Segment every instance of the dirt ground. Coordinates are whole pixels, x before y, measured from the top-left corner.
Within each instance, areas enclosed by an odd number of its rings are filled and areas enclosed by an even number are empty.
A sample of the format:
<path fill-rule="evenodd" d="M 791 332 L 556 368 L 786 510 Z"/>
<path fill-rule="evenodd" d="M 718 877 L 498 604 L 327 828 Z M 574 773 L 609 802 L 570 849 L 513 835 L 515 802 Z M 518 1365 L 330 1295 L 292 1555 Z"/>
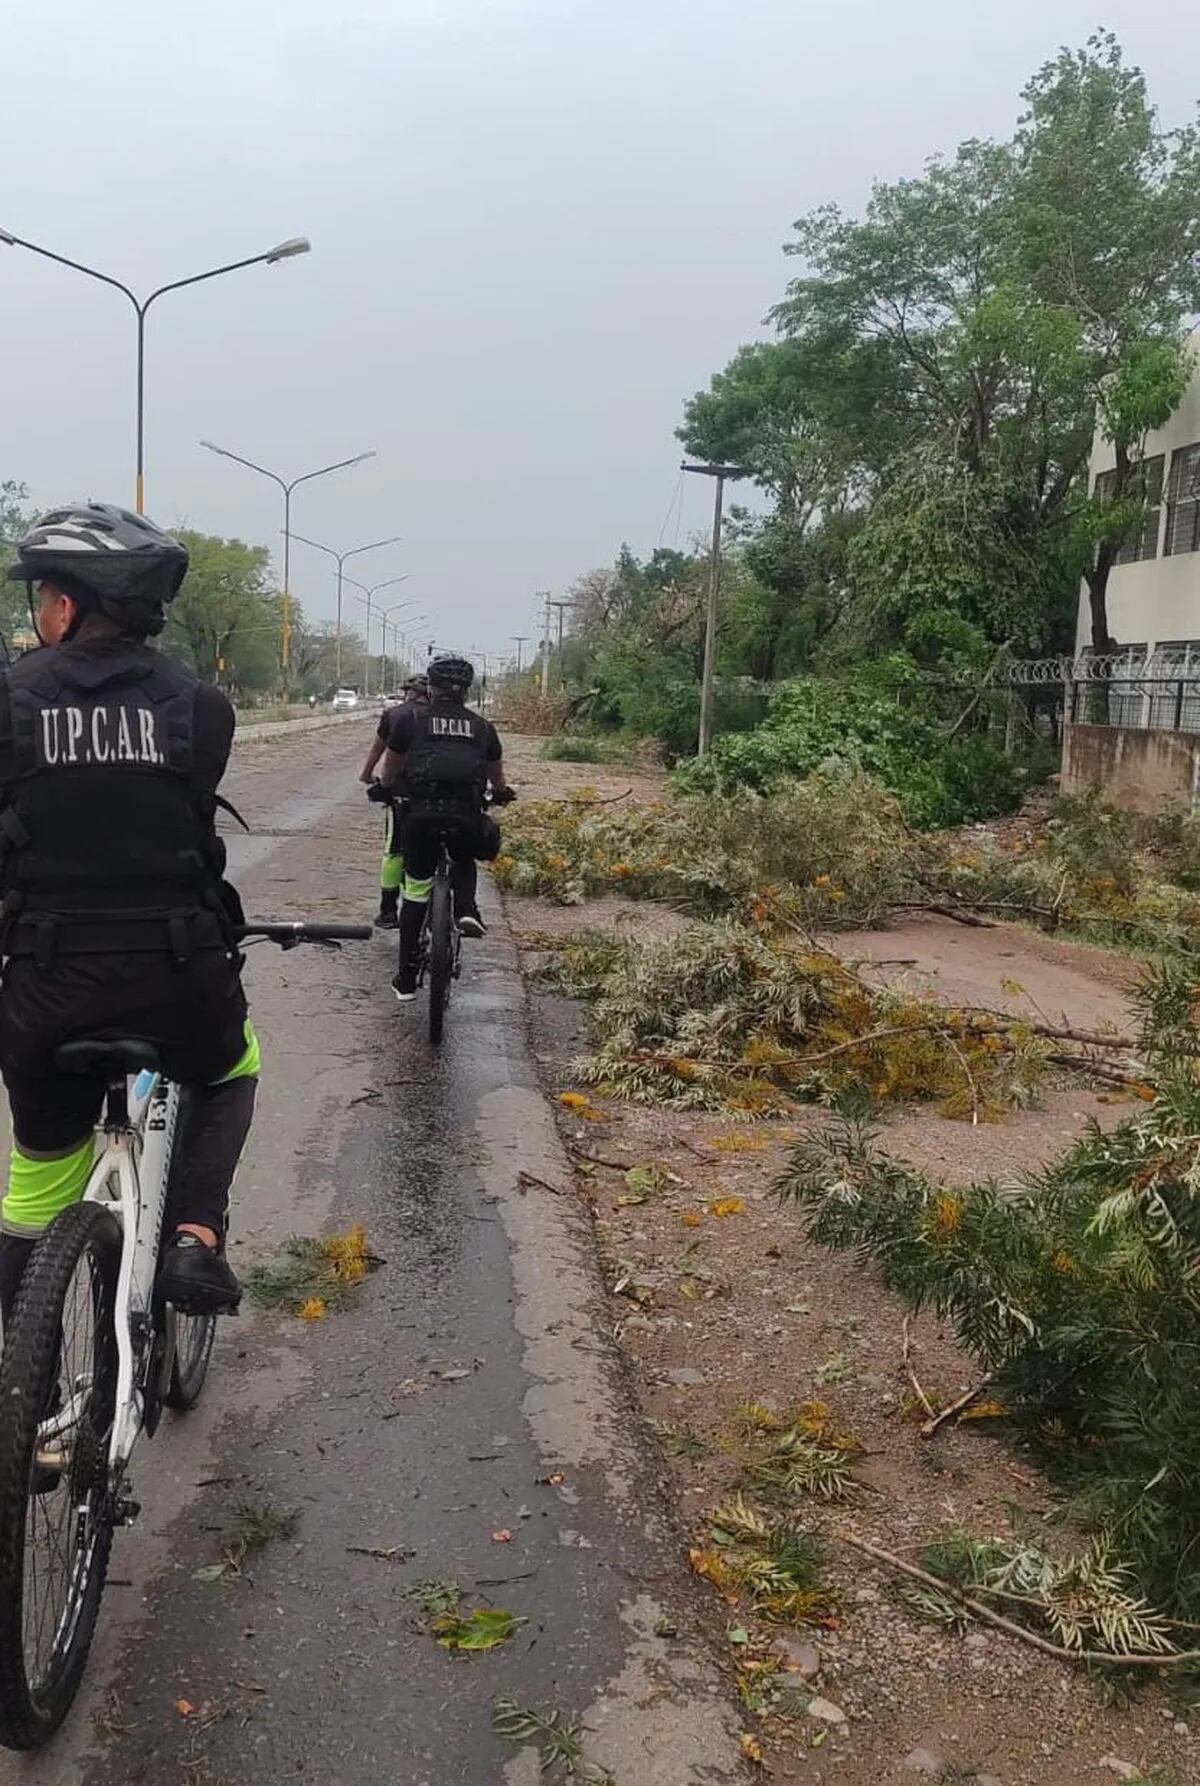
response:
<path fill-rule="evenodd" d="M 1047 1528 L 1055 1494 L 993 1419 L 966 1420 L 924 1440 L 903 1360 L 904 1308 L 868 1270 L 813 1246 L 771 1187 L 806 1117 L 745 1128 L 725 1119 L 601 1102 L 604 1121 L 585 1123 L 561 1110 L 612 1287 L 611 1314 L 642 1412 L 658 1425 L 680 1500 L 681 1545 L 703 1543 L 707 1514 L 729 1496 L 745 1463 L 747 1438 L 737 1410 L 754 1402 L 780 1414 L 816 1400 L 828 1405 L 830 1426 L 858 1440 L 857 1492 L 843 1504 L 805 1506 L 805 1521 L 828 1535 L 832 1616 L 825 1626 L 778 1635 L 788 1667 L 815 1697 L 808 1715 L 785 1722 L 746 1714 L 746 1732 L 761 1739 L 768 1775 L 785 1786 L 820 1780 L 847 1786 L 899 1786 L 926 1776 L 1010 1786 L 1065 1786 L 1146 1775 L 1162 1786 L 1200 1782 L 1200 1718 L 1154 1679 L 1123 1705 L 1106 1704 L 1098 1686 L 1019 1641 L 979 1625 L 960 1636 L 917 1618 L 896 1595 L 896 1578 L 837 1541 L 845 1531 L 910 1560 L 938 1530 L 961 1525 L 980 1537 Z M 975 930 L 934 919 L 832 939 L 845 954 L 950 1002 L 1028 1011 L 1048 1021 L 1127 1031 L 1133 968 L 1118 957 L 1005 926 Z M 1031 1170 L 1060 1152 L 1090 1119 L 1110 1123 L 1129 1106 L 1079 1085 L 1062 1085 L 1002 1124 L 971 1126 L 913 1108 L 888 1121 L 882 1141 L 893 1154 L 948 1182 Z M 509 895 L 506 909 L 532 971 L 544 936 L 597 925 L 637 937 L 667 934 L 684 920 L 663 909 L 615 897 L 572 910 Z M 650 771 L 543 762 L 535 739 L 509 746 L 511 775 L 525 797 L 560 797 L 588 786 L 600 797 L 656 798 L 660 784 Z M 570 1059 L 586 1047 L 583 1013 L 531 983 L 535 1051 L 553 1088 L 571 1088 Z M 912 1366 L 936 1407 L 971 1387 L 972 1366 L 932 1318 L 912 1322 Z M 733 1675 L 746 1656 L 744 1615 L 713 1594 L 712 1623 Z M 626 1186 L 625 1169 L 651 1161 L 668 1169 L 664 1186 L 643 1200 Z"/>

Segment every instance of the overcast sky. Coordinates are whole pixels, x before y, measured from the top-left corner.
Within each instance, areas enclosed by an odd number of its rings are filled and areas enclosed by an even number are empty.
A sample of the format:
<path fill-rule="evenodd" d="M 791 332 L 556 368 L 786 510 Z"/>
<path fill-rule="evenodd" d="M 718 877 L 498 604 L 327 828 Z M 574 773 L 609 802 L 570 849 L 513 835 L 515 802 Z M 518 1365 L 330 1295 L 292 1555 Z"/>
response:
<path fill-rule="evenodd" d="M 507 651 L 510 633 L 533 633 L 534 593 L 612 559 L 623 538 L 641 554 L 702 527 L 711 490 L 695 479 L 679 494 L 677 427 L 682 401 L 750 337 L 789 274 L 780 250 L 795 216 L 830 198 L 856 211 L 873 177 L 901 177 L 969 135 L 1008 134 L 1024 78 L 1062 42 L 1082 43 L 1100 0 L 822 0 L 138 0 L 4 0 L 1 227 L 103 269 L 142 290 L 305 233 L 312 255 L 168 296 L 150 313 L 146 508 L 158 520 L 275 544 L 280 502 L 269 483 L 200 449 L 206 437 L 290 475 L 373 447 L 377 459 L 297 492 L 294 527 L 341 548 L 396 532 L 405 543 L 357 561 L 364 582 L 405 573 L 439 643 Z M 5 378 L 0 403 L 0 475 L 23 479 L 41 504 L 81 494 L 132 503 L 133 315 L 117 294 L 20 250 L 0 247 L 0 310 Z M 1175 0 L 1106 0 L 1102 17 L 1146 70 L 1165 120 L 1184 122 L 1200 85 Z M 333 611 L 326 564 L 297 546 L 292 588 L 315 617 Z"/>

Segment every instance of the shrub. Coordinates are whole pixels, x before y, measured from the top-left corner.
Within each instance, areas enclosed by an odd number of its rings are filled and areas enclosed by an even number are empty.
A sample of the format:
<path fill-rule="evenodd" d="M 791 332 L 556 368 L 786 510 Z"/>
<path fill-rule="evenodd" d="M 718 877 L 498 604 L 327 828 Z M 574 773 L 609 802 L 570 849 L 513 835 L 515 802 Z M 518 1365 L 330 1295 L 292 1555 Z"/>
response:
<path fill-rule="evenodd" d="M 1021 781 L 1003 753 L 985 737 L 970 734 L 949 741 L 930 713 L 928 697 L 915 670 L 897 658 L 848 680 L 808 678 L 778 685 L 764 723 L 750 734 L 719 737 L 707 758 L 686 765 L 677 773 L 677 785 L 685 792 L 775 791 L 787 782 L 813 775 L 868 774 L 897 796 L 908 821 L 923 829 L 964 823 L 1012 809 L 1019 803 Z"/>

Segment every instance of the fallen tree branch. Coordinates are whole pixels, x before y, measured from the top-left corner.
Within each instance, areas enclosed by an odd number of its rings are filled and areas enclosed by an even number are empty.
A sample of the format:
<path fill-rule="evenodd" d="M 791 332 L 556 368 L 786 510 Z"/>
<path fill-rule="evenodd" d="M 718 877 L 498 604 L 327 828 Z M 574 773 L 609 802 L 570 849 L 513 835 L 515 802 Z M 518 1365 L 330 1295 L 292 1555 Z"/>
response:
<path fill-rule="evenodd" d="M 1082 1649 L 1072 1650 L 1056 1644 L 1012 1620 L 1006 1618 L 935 1575 L 847 1532 L 836 1533 L 841 1541 L 886 1567 L 921 1583 L 962 1607 L 974 1617 L 1026 1643 L 1057 1660 L 1070 1663 L 1111 1667 L 1175 1667 L 1200 1662 L 1200 1651 L 1159 1654 L 1123 1654 Z"/>
<path fill-rule="evenodd" d="M 633 1162 L 622 1162 L 604 1157 L 568 1142 L 568 1152 L 580 1159 L 605 1168 L 623 1173 L 630 1170 Z"/>
<path fill-rule="evenodd" d="M 911 1361 L 911 1315 L 905 1314 L 903 1321 L 903 1363 L 908 1380 L 921 1405 L 930 1419 L 936 1418 L 936 1413 L 917 1377 Z"/>
<path fill-rule="evenodd" d="M 939 915 L 970 928 L 996 928 L 995 921 L 978 916 L 976 911 L 940 902 L 924 901 L 900 902 L 888 908 L 892 911 L 925 912 L 934 915 Z"/>
<path fill-rule="evenodd" d="M 557 1196 L 570 1194 L 565 1187 L 555 1185 L 524 1169 L 519 1169 L 517 1175 L 519 1189 L 522 1182 L 526 1182 L 544 1189 Z"/>
<path fill-rule="evenodd" d="M 952 740 L 977 709 L 985 694 L 993 691 L 992 679 L 1001 662 L 1011 648 L 1012 640 L 1005 642 L 998 648 L 986 669 L 976 691 L 946 735 L 946 742 Z"/>
<path fill-rule="evenodd" d="M 944 1423 L 963 1411 L 993 1380 L 993 1373 L 989 1372 L 982 1377 L 979 1382 L 939 1413 L 933 1415 L 931 1409 L 931 1417 L 920 1429 L 921 1438 L 927 1439 L 933 1436 Z"/>

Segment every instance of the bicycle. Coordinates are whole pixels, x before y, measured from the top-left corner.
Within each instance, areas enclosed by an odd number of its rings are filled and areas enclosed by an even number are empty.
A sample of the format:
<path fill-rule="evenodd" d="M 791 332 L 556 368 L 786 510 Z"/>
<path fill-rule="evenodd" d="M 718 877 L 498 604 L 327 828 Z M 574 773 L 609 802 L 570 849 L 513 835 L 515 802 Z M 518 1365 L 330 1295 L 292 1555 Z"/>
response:
<path fill-rule="evenodd" d="M 63 1722 L 78 1690 L 97 1623 L 114 1531 L 139 1514 L 126 1473 L 139 1435 L 154 1435 L 164 1406 L 184 1412 L 199 1401 L 209 1369 L 217 1317 L 184 1315 L 156 1295 L 155 1283 L 171 1175 L 174 1142 L 187 1092 L 163 1078 L 154 1045 L 143 1040 L 80 1040 L 59 1048 L 55 1064 L 62 1070 L 107 1077 L 100 1149 L 80 1202 L 61 1213 L 39 1241 L 26 1268 L 0 1363 L 0 1746 L 15 1750 L 40 1749 Z M 309 942 L 330 945 L 372 936 L 366 925 L 289 922 L 240 926 L 237 940 L 267 940 L 287 949 Z"/>
<path fill-rule="evenodd" d="M 445 1016 L 453 983 L 461 973 L 462 940 L 454 919 L 449 855 L 444 837 L 439 842 L 439 853 L 418 945 L 416 968 L 418 985 L 423 984 L 427 973 L 429 980 L 428 1034 L 431 1045 L 439 1045 L 443 1039 Z"/>

